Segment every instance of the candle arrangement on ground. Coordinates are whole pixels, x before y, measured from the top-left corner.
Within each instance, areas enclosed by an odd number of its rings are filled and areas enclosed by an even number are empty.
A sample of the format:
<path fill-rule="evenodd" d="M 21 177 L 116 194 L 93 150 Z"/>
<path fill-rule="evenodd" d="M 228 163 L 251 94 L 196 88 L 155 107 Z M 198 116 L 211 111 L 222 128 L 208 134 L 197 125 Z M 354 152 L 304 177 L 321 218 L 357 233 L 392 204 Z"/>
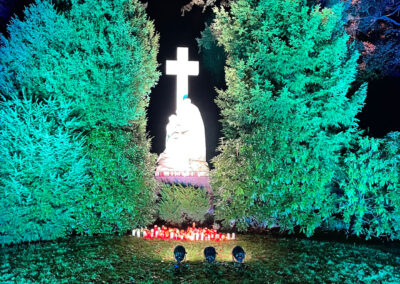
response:
<path fill-rule="evenodd" d="M 132 230 L 132 236 L 137 237 L 142 237 L 146 239 L 169 239 L 173 240 L 190 241 L 218 241 L 235 240 L 236 238 L 235 233 L 219 233 L 216 229 L 201 228 L 197 228 L 193 222 L 193 227 L 188 227 L 186 230 L 164 226 L 159 227 L 156 225 L 150 229 L 144 228 L 136 229 Z"/>

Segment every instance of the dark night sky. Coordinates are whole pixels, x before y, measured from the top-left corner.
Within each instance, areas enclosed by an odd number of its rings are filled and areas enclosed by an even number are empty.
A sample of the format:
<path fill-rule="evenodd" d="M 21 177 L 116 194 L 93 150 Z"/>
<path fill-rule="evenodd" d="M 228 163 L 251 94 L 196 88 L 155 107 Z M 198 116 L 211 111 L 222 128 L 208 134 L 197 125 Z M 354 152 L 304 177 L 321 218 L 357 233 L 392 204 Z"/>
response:
<path fill-rule="evenodd" d="M 207 160 L 213 157 L 220 133 L 220 126 L 218 122 L 219 112 L 214 102 L 216 93 L 213 87 L 224 88 L 223 80 L 212 75 L 205 67 L 206 65 L 198 51 L 197 43 L 195 38 L 200 37 L 200 33 L 204 28 L 204 23 L 211 15 L 201 13 L 201 9 L 196 7 L 183 18 L 179 9 L 190 0 L 176 0 L 172 1 L 162 0 L 153 0 L 147 1 L 141 0 L 148 3 L 147 11 L 150 17 L 155 23 L 156 29 L 160 34 L 160 50 L 158 58 L 162 75 L 158 83 L 152 91 L 148 115 L 149 119 L 148 130 L 152 140 L 152 152 L 159 153 L 164 151 L 165 129 L 168 118 L 175 110 L 175 96 L 176 76 L 165 76 L 165 60 L 176 60 L 176 46 L 189 46 L 189 59 L 200 61 L 200 73 L 199 77 L 189 76 L 189 95 L 193 103 L 199 107 L 205 124 L 207 144 Z M 370 136 L 381 137 L 391 131 L 400 131 L 400 118 L 397 101 L 400 93 L 400 73 L 396 76 L 389 77 L 370 83 L 365 107 L 359 117 L 361 126 Z M 33 0 L 0 0 L 0 24 L 1 32 L 4 33 L 6 24 L 13 13 L 20 13 L 25 4 L 33 2 Z M 222 66 L 214 66 L 219 70 L 223 71 Z"/>

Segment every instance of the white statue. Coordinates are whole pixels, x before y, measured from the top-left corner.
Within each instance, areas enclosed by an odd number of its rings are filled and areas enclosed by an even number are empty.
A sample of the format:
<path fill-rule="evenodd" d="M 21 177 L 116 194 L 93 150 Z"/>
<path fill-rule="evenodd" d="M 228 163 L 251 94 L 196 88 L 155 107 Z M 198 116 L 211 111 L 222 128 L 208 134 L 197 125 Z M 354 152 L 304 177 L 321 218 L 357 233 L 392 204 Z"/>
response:
<path fill-rule="evenodd" d="M 184 150 L 189 151 L 188 155 L 192 160 L 197 161 L 206 161 L 205 131 L 203 121 L 199 109 L 193 104 L 189 98 L 185 97 L 182 104 L 179 109 L 178 107 L 177 116 L 179 119 L 178 127 L 182 130 L 184 139 L 186 140 L 184 144 L 191 145 Z"/>
<path fill-rule="evenodd" d="M 176 115 L 171 115 L 169 118 L 169 122 L 166 128 L 166 146 L 164 152 L 159 157 L 157 163 L 158 165 L 157 172 L 208 172 L 209 170 L 206 161 L 206 156 L 205 133 L 203 122 L 200 112 L 196 106 L 192 104 L 189 98 L 185 97 L 182 104 L 180 104 Z"/>
<path fill-rule="evenodd" d="M 159 157 L 157 162 L 158 166 L 156 172 L 194 172 L 208 174 L 209 169 L 206 160 L 206 150 L 204 124 L 199 110 L 196 106 L 192 104 L 187 94 L 181 92 L 187 92 L 188 88 L 188 75 L 198 75 L 198 62 L 188 61 L 188 48 L 178 48 L 178 61 L 167 61 L 167 74 L 177 75 L 177 108 L 176 115 L 170 115 L 166 130 L 166 146 L 164 151 Z"/>

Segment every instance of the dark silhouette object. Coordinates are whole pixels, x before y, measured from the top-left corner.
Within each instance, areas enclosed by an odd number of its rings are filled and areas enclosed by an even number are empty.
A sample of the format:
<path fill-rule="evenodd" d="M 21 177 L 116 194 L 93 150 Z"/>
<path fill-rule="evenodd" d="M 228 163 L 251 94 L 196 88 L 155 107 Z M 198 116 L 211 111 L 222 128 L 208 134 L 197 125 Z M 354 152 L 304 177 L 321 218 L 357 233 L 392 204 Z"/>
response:
<path fill-rule="evenodd" d="M 184 260 L 186 255 L 186 251 L 184 247 L 180 245 L 179 245 L 175 247 L 174 252 L 174 256 L 176 260 L 178 265 Z"/>
<path fill-rule="evenodd" d="M 241 263 L 244 261 L 245 257 L 245 252 L 241 246 L 236 246 L 232 251 L 233 260 L 238 262 Z"/>
<path fill-rule="evenodd" d="M 213 263 L 215 261 L 217 253 L 215 249 L 216 248 L 209 246 L 211 247 L 207 247 L 204 249 L 204 253 L 205 259 L 206 259 L 208 263 Z"/>

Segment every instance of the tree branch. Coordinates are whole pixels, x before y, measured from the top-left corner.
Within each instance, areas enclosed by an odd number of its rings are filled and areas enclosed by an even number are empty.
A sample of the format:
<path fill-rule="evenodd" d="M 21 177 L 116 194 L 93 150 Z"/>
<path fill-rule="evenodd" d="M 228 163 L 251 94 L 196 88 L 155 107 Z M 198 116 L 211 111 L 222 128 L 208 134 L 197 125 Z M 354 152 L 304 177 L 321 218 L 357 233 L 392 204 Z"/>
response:
<path fill-rule="evenodd" d="M 380 16 L 382 17 L 377 17 L 374 19 L 378 20 L 382 19 L 380 20 L 385 20 L 390 22 L 397 26 L 400 26 L 400 22 L 398 22 L 392 19 L 387 16 Z"/>

